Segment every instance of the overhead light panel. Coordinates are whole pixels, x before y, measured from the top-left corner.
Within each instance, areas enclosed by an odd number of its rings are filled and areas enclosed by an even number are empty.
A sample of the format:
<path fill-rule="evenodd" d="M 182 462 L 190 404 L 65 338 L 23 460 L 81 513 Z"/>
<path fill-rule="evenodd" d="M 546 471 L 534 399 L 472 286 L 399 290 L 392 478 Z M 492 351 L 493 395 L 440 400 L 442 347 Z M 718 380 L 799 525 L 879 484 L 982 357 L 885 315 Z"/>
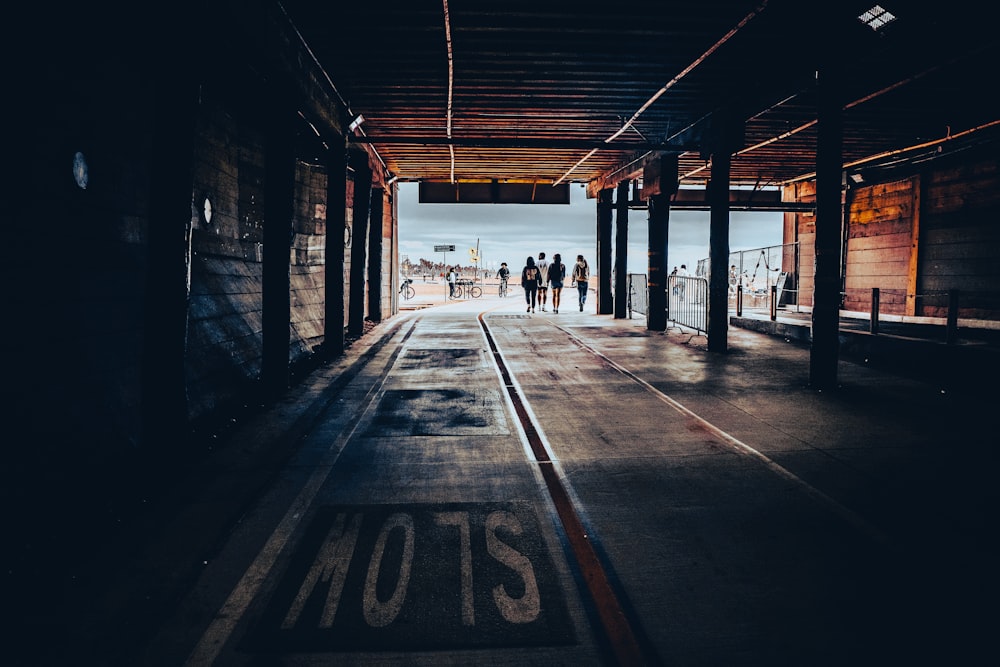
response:
<path fill-rule="evenodd" d="M 354 118 L 349 125 L 349 131 L 352 132 L 356 130 L 365 120 L 362 114 L 358 114 Z"/>
<path fill-rule="evenodd" d="M 858 17 L 859 20 L 867 25 L 875 31 L 879 30 L 896 19 L 894 15 L 877 4 Z"/>

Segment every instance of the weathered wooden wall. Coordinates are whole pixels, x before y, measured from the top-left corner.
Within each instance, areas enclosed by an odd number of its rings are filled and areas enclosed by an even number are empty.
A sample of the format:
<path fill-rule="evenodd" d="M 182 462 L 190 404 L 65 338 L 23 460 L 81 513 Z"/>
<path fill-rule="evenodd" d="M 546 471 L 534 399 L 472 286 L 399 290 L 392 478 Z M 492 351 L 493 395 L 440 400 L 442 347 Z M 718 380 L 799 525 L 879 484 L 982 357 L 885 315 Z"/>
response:
<path fill-rule="evenodd" d="M 897 172 L 877 182 L 853 186 L 845 199 L 848 214 L 845 238 L 843 309 L 870 313 L 873 288 L 879 288 L 880 314 L 946 317 L 951 290 L 959 291 L 959 318 L 1000 321 L 1000 262 L 996 261 L 1000 246 L 1000 158 L 986 148 L 927 163 L 919 171 Z M 797 282 L 799 305 L 809 306 L 812 302 L 815 219 L 811 214 L 785 213 L 784 243 L 799 242 L 800 262 Z M 785 201 L 815 202 L 814 183 L 801 183 L 784 188 Z"/>
<path fill-rule="evenodd" d="M 294 365 L 317 353 L 324 339 L 324 304 L 326 296 L 324 271 L 326 243 L 326 193 L 327 177 L 325 167 L 299 161 L 297 169 L 296 184 L 296 196 L 290 264 L 290 317 L 290 363 Z"/>
<path fill-rule="evenodd" d="M 905 315 L 907 300 L 911 253 L 914 236 L 914 207 L 919 179 L 909 178 L 854 189 L 849 203 L 843 309 L 850 311 L 871 312 L 872 288 L 880 288 L 880 312 L 884 314 Z"/>
<path fill-rule="evenodd" d="M 248 121 L 238 122 L 206 86 L 195 146 L 194 190 L 197 194 L 191 246 L 191 269 L 188 316 L 188 337 L 185 363 L 189 416 L 194 420 L 237 402 L 252 390 L 260 376 L 261 364 L 263 292 L 262 287 L 263 195 L 264 166 L 261 129 Z M 206 196 L 212 203 L 212 219 L 207 223 L 197 214 Z"/>
<path fill-rule="evenodd" d="M 5 84 L 11 96 L 4 226 L 7 343 L 2 405 L 20 435 L 6 440 L 3 455 L 4 525 L 13 537 L 3 565 L 41 615 L 50 616 L 67 582 L 60 568 L 118 529 L 125 513 L 148 520 L 146 502 L 206 450 L 204 435 L 259 402 L 263 355 L 263 230 L 278 207 L 265 207 L 265 193 L 280 192 L 267 173 L 286 178 L 295 168 L 293 202 L 278 224 L 289 228 L 289 250 L 276 256 L 290 270 L 288 365 L 307 364 L 325 339 L 327 215 L 336 220 L 331 250 L 347 254 L 339 212 L 327 211 L 325 159 L 337 163 L 326 148 L 341 139 L 341 110 L 308 60 L 295 58 L 286 70 L 271 39 L 253 43 L 236 24 L 253 13 L 262 32 L 261 5 L 251 3 L 234 17 L 227 6 L 179 3 L 153 21 L 147 16 L 124 31 L 118 3 L 41 9 L 25 30 L 39 29 L 39 38 L 13 62 Z M 298 160 L 268 171 L 264 144 L 279 116 L 295 139 Z M 291 90 L 274 105 L 262 103 L 262 90 Z M 211 221 L 204 214 L 204 199 L 212 201 Z M 311 119 L 295 127 L 298 110 Z M 343 347 L 331 346 L 324 354 L 339 354 Z"/>
<path fill-rule="evenodd" d="M 993 153 L 974 161 L 966 159 L 928 172 L 924 177 L 924 191 L 922 203 L 919 266 L 918 271 L 919 314 L 930 316 L 945 316 L 947 304 L 946 291 L 959 290 L 960 318 L 1000 320 L 1000 294 L 996 291 L 1000 280 L 1000 195 L 1000 158 Z"/>
<path fill-rule="evenodd" d="M 784 234 L 783 243 L 788 244 L 798 242 L 798 267 L 794 283 L 799 306 L 812 306 L 815 269 L 815 213 L 784 213 Z M 815 182 L 803 182 L 786 187 L 783 193 L 783 200 L 788 201 L 816 203 Z M 781 270 L 796 274 L 795 256 L 784 256 Z"/>

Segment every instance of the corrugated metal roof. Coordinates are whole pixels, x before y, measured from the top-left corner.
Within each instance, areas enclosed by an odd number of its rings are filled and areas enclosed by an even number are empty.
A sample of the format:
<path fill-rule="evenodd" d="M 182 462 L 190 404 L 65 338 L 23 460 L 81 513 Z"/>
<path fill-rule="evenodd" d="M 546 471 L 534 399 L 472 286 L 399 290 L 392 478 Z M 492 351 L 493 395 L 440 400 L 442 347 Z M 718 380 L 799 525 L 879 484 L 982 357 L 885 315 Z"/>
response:
<path fill-rule="evenodd" d="M 681 182 L 694 184 L 711 178 L 711 129 L 728 113 L 742 122 L 743 134 L 732 161 L 731 182 L 738 184 L 776 185 L 810 177 L 815 170 L 817 69 L 840 76 L 844 108 L 844 164 L 872 168 L 887 162 L 925 157 L 996 138 L 999 114 L 990 89 L 998 44 L 989 21 L 977 16 L 972 0 L 957 0 L 944 7 L 921 2 L 882 2 L 898 18 L 876 32 L 857 18 L 875 3 L 854 1 L 640 0 L 627 3 L 569 3 L 544 0 L 490 2 L 415 0 L 408 2 L 318 2 L 286 0 L 282 6 L 353 112 L 366 119 L 353 140 L 372 143 L 391 172 L 404 180 L 463 181 L 612 182 L 641 173 L 643 159 L 661 149 L 679 154 Z"/>

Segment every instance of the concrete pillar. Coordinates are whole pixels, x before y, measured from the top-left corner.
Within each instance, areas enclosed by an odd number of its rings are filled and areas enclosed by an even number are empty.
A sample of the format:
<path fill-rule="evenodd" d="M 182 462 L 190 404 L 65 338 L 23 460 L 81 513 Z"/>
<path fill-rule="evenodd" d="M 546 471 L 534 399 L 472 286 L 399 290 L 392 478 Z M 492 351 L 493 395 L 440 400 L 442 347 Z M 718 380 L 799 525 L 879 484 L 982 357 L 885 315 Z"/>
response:
<path fill-rule="evenodd" d="M 628 282 L 627 271 L 628 215 L 630 182 L 626 180 L 618 184 L 616 197 L 615 246 L 614 285 L 613 310 L 615 319 L 622 319 L 627 317 Z"/>
<path fill-rule="evenodd" d="M 325 266 L 325 293 L 324 316 L 325 327 L 323 349 L 327 356 L 338 356 L 344 353 L 345 346 L 344 328 L 345 324 L 344 237 L 347 230 L 346 188 L 347 183 L 348 152 L 345 138 L 342 142 L 332 142 L 326 159 L 328 176 L 327 189 Z"/>
<path fill-rule="evenodd" d="M 596 313 L 601 314 L 611 314 L 613 308 L 611 286 L 611 277 L 612 255 L 611 236 L 613 213 L 613 192 L 610 188 L 599 192 L 597 207 L 597 252 L 596 271 L 592 272 L 592 281 L 596 279 L 596 288 L 597 298 Z"/>

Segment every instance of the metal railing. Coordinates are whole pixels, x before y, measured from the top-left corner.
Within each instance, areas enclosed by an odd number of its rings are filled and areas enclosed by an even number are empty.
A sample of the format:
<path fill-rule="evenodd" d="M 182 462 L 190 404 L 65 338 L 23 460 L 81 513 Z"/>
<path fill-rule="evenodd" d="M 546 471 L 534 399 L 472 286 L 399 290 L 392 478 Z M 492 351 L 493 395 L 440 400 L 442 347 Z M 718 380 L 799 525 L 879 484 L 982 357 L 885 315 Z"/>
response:
<path fill-rule="evenodd" d="M 708 317 L 708 279 L 700 277 L 670 275 L 667 281 L 667 319 L 679 325 L 690 328 L 707 335 Z"/>
<path fill-rule="evenodd" d="M 629 318 L 631 319 L 634 312 L 643 316 L 648 316 L 649 308 L 647 274 L 628 274 L 628 288 L 629 292 L 628 301 L 628 308 Z"/>
<path fill-rule="evenodd" d="M 666 287 L 667 320 L 677 325 L 693 329 L 698 333 L 707 334 L 708 312 L 708 280 L 698 277 L 670 275 Z M 634 313 L 649 317 L 649 290 L 646 274 L 628 274 L 628 305 L 629 319 Z"/>
<path fill-rule="evenodd" d="M 928 290 L 918 294 L 910 294 L 905 290 L 874 287 L 867 290 L 856 289 L 841 293 L 842 310 L 857 313 L 868 313 L 868 332 L 875 336 L 881 333 L 894 333 L 918 338 L 939 339 L 949 344 L 954 344 L 961 338 L 988 338 L 995 341 L 1000 339 L 1000 325 L 997 321 L 997 315 L 1000 311 L 1000 293 L 991 291 L 951 290 Z M 906 303 L 915 302 L 914 308 L 920 315 L 906 315 Z"/>

